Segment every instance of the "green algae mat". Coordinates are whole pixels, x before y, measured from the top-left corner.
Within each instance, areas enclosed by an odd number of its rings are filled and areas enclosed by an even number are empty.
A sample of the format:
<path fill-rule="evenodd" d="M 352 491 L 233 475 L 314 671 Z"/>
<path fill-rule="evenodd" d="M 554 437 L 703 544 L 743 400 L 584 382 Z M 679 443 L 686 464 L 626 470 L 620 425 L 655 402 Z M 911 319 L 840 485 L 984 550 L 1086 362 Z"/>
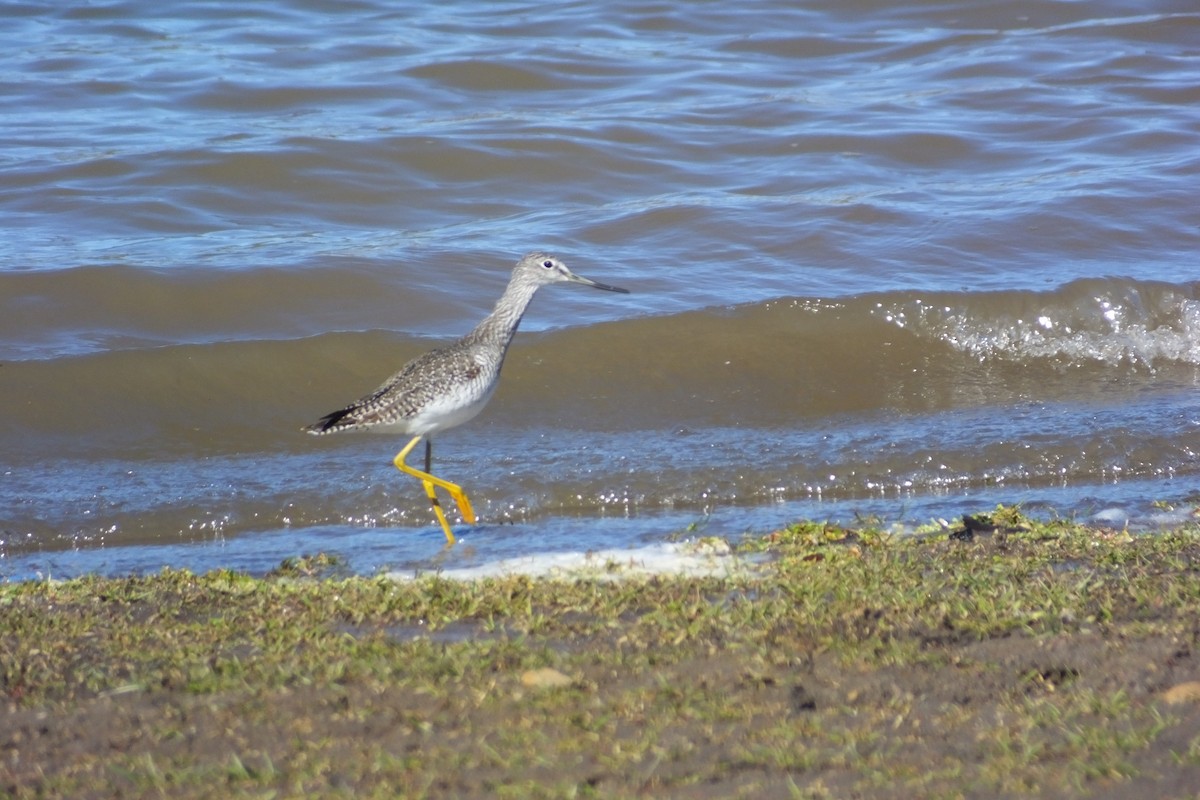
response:
<path fill-rule="evenodd" d="M 516 576 L 461 582 L 433 576 L 411 581 L 339 576 L 331 559 L 299 558 L 267 576 L 167 571 L 149 577 L 0 584 L 0 797 L 412 797 L 680 797 L 1200 797 L 1200 526 L 1144 535 L 1029 519 L 1002 507 L 953 531 L 905 537 L 805 523 L 734 547 L 745 568 L 715 577 L 533 579 Z"/>

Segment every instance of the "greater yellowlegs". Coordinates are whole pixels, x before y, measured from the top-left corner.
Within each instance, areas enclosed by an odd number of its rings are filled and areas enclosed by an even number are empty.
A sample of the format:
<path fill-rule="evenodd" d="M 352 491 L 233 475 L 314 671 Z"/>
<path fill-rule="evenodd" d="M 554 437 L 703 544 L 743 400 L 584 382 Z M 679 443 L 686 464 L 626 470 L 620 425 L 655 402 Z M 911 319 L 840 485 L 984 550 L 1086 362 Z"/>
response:
<path fill-rule="evenodd" d="M 518 261 L 506 289 L 491 313 L 466 336 L 451 344 L 416 357 L 372 393 L 303 429 L 316 435 L 352 430 L 372 430 L 414 435 L 392 462 L 399 470 L 420 480 L 450 545 L 456 541 L 437 497 L 435 487 L 444 488 L 455 500 L 466 524 L 474 524 L 476 516 L 462 487 L 431 474 L 431 436 L 461 424 L 478 415 L 493 394 L 508 347 L 533 296 L 540 286 L 557 282 L 576 282 L 602 290 L 625 293 L 629 290 L 593 281 L 573 273 L 560 259 L 535 251 Z M 424 436 L 426 440 L 424 472 L 405 464 L 406 457 Z"/>

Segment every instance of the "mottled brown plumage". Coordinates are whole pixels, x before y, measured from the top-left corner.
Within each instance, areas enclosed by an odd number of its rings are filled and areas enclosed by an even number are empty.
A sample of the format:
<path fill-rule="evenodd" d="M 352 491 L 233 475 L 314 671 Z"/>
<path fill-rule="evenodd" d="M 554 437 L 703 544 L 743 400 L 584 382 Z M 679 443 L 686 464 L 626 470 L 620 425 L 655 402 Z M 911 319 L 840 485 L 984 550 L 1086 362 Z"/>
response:
<path fill-rule="evenodd" d="M 573 274 L 559 259 L 537 252 L 525 256 L 516 266 L 506 290 L 491 313 L 468 334 L 450 345 L 426 353 L 412 360 L 372 393 L 306 427 L 308 433 L 319 434 L 374 428 L 417 435 L 430 435 L 466 422 L 480 412 L 493 392 L 509 345 L 536 290 L 546 284 L 566 281 L 583 283 L 604 290 L 627 293 L 624 289 L 597 283 Z"/>
<path fill-rule="evenodd" d="M 394 460 L 397 468 L 422 480 L 449 542 L 455 541 L 432 488 L 440 485 L 453 495 L 468 522 L 474 522 L 474 514 L 462 488 L 431 475 L 431 444 L 427 438 L 424 473 L 406 465 L 403 460 L 419 439 L 459 425 L 479 414 L 494 392 L 507 350 L 536 289 L 553 282 L 575 282 L 609 291 L 627 294 L 627 290 L 592 281 L 572 273 L 561 260 L 535 251 L 518 261 L 505 291 L 490 314 L 469 333 L 454 343 L 416 357 L 370 394 L 304 428 L 306 432 L 317 435 L 353 430 L 374 430 L 407 434 L 415 436 Z"/>

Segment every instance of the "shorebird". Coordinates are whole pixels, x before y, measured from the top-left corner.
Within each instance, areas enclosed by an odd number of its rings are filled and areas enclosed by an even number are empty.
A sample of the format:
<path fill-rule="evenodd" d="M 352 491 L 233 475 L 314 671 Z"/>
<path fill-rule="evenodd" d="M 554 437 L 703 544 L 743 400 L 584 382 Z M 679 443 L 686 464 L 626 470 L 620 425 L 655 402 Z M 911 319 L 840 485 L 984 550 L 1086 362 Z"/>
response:
<path fill-rule="evenodd" d="M 456 542 L 434 488 L 441 487 L 454 499 L 466 524 L 474 524 L 477 518 L 462 486 L 432 475 L 432 436 L 471 420 L 482 410 L 494 393 L 508 347 L 535 292 L 543 285 L 560 282 L 575 282 L 603 290 L 628 294 L 628 290 L 587 279 L 572 272 L 559 258 L 535 251 L 522 258 L 515 267 L 507 287 L 493 309 L 470 333 L 453 343 L 413 359 L 370 394 L 302 429 L 311 434 L 318 435 L 354 430 L 370 430 L 413 435 L 392 462 L 401 471 L 421 481 L 449 545 Z M 404 460 L 424 436 L 425 440 L 424 471 L 409 466 Z"/>

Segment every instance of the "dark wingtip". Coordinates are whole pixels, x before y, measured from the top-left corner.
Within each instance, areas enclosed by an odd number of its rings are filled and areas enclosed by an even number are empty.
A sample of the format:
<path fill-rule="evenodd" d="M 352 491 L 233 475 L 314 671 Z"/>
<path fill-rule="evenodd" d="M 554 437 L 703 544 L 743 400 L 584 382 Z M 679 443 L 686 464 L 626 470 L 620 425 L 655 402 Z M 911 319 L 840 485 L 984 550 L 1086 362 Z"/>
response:
<path fill-rule="evenodd" d="M 335 431 L 340 427 L 339 423 L 349 415 L 353 408 L 349 407 L 326 415 L 316 422 L 302 428 L 303 431 L 314 435 L 319 435 Z"/>

